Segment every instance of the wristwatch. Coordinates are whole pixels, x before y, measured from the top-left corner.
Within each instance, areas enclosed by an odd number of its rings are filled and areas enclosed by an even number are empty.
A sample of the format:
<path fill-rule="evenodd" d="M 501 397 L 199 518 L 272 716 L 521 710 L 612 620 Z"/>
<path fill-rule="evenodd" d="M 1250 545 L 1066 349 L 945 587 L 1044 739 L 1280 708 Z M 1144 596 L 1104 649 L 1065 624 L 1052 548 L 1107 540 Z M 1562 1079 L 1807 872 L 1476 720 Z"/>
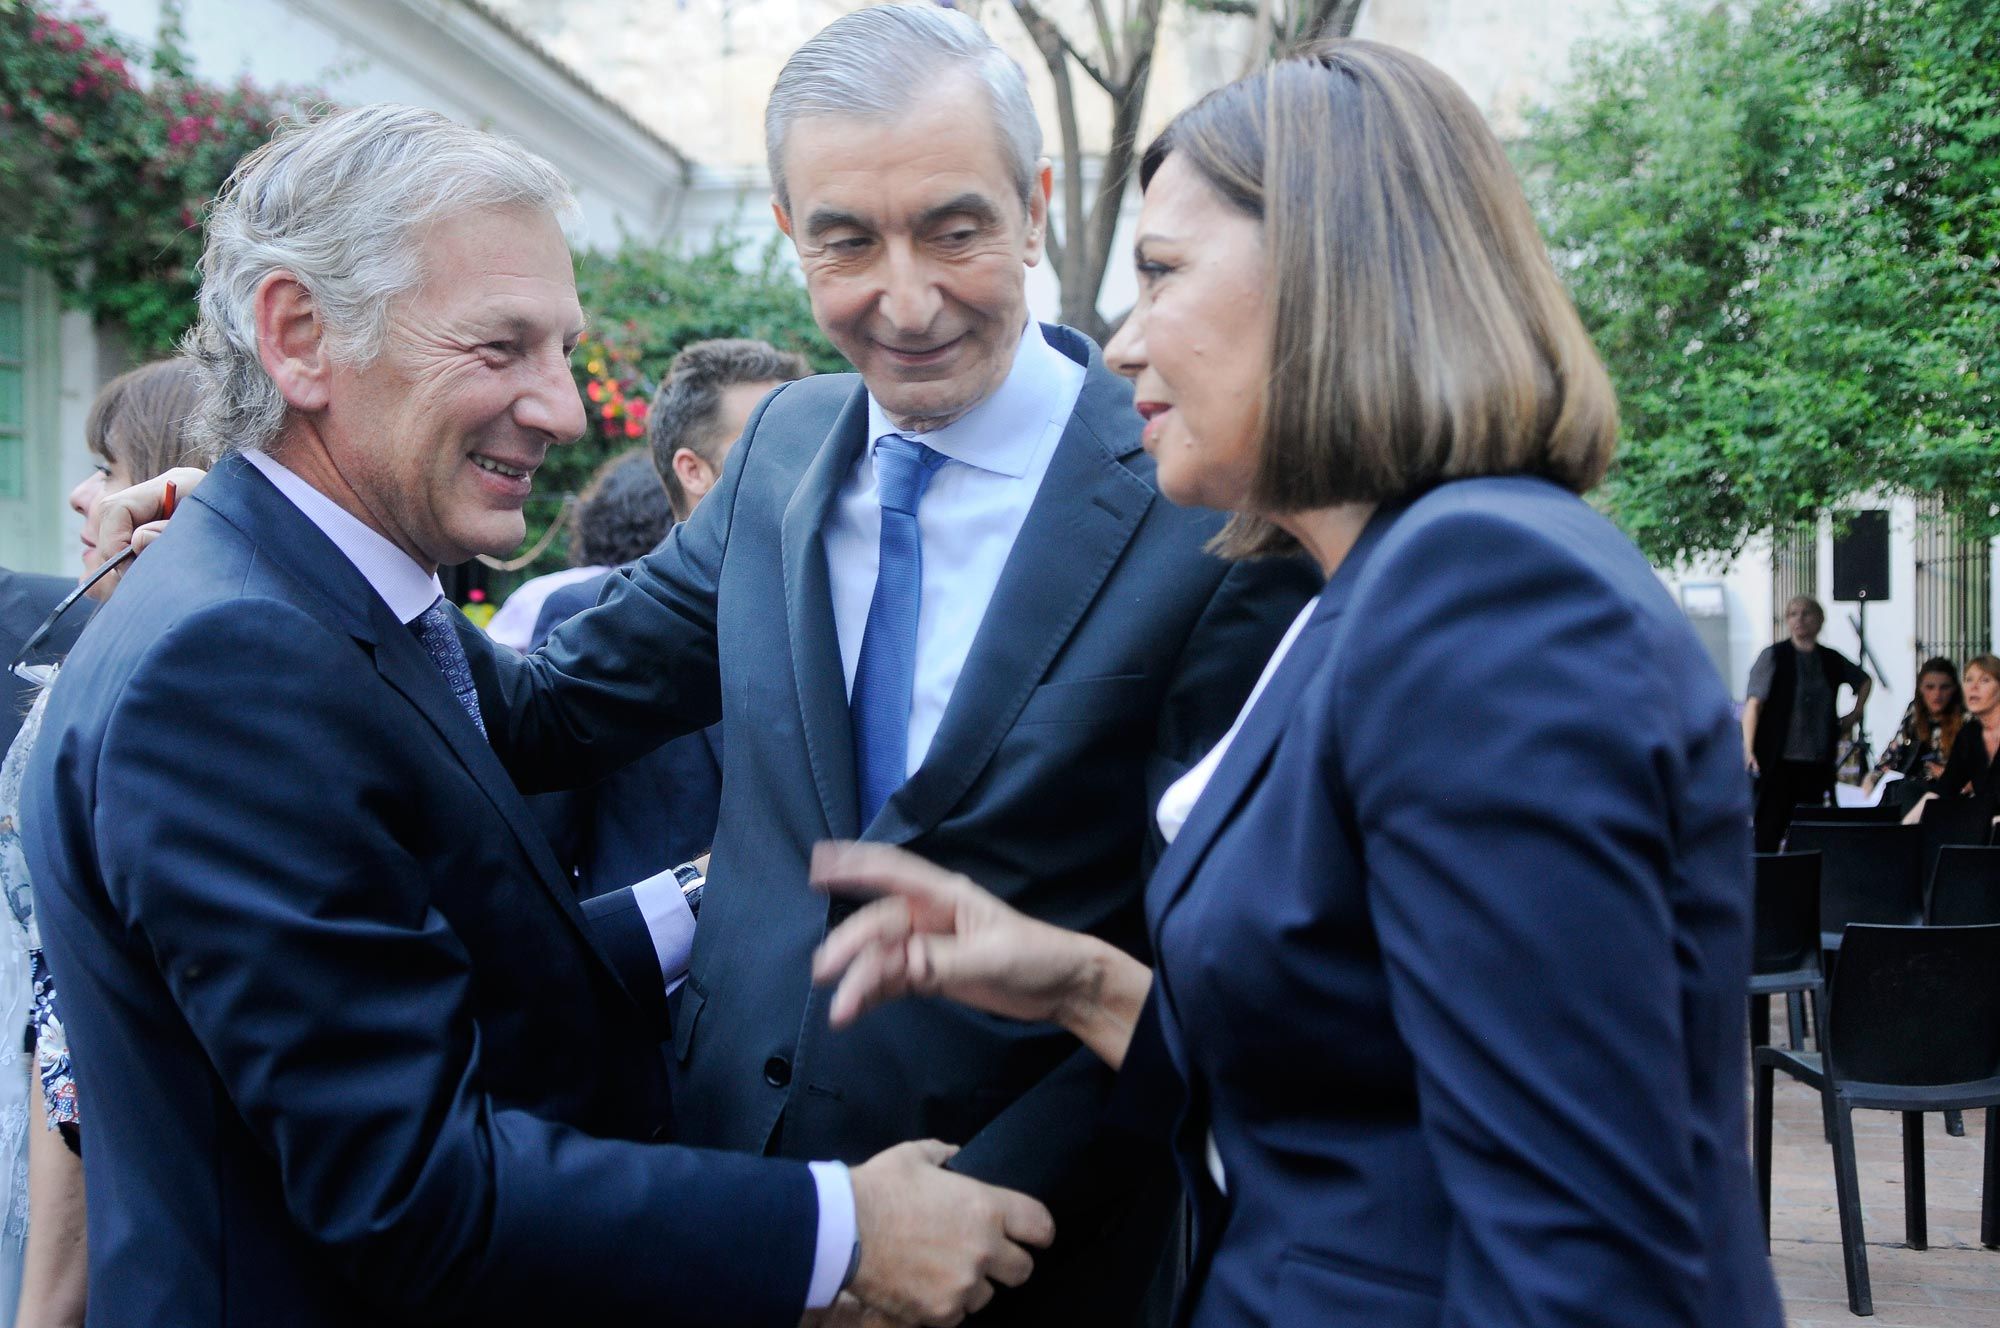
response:
<path fill-rule="evenodd" d="M 851 1249 L 850 1256 L 839 1290 L 844 1292 L 850 1288 L 858 1272 L 862 1254 L 860 1237 L 857 1229 Z"/>
<path fill-rule="evenodd" d="M 705 886 L 705 877 L 692 863 L 676 866 L 673 871 L 691 915 L 698 920 L 699 911 Z"/>

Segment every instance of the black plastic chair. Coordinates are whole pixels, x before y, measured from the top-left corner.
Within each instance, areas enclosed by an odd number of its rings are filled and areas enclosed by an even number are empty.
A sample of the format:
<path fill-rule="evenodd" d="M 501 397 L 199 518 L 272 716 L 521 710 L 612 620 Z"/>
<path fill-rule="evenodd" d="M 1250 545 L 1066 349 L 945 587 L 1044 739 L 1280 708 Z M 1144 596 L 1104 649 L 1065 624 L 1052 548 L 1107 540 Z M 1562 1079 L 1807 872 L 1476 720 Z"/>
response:
<path fill-rule="evenodd" d="M 1819 1091 L 1832 1138 L 1836 1191 L 1850 1308 L 1856 1315 L 1872 1315 L 1852 1119 L 1855 1108 L 1902 1112 L 1906 1238 L 1913 1250 L 1927 1247 L 1922 1122 L 1923 1112 L 1987 1108 L 1981 1242 L 1989 1248 L 2000 1247 L 2000 1068 L 2000 935 L 2000 925 L 1965 927 L 1848 926 L 1837 970 L 1831 977 L 1822 1040 L 1824 1056 L 1765 1046 L 1754 1049 L 1753 1150 L 1767 1243 L 1770 1229 L 1771 1127 L 1774 1071 L 1782 1070 Z"/>
<path fill-rule="evenodd" d="M 1757 854 L 1755 860 L 1755 924 L 1752 973 L 1749 982 L 1751 1043 L 1758 1046 L 1769 1041 L 1770 996 L 1786 994 L 1791 1049 L 1802 1049 L 1805 1040 L 1804 999 L 1813 1001 L 1813 1025 L 1819 1024 L 1823 982 L 1819 912 L 1821 853 Z"/>
<path fill-rule="evenodd" d="M 1940 849 L 1957 845 L 1986 845 L 1991 843 L 1991 814 L 1981 799 L 1958 797 L 1939 797 L 1925 804 L 1919 823 L 1924 846 L 1922 867 L 1926 881 L 1932 878 Z"/>
<path fill-rule="evenodd" d="M 1947 845 L 1940 848 L 1929 886 L 1927 918 L 1935 926 L 1962 926 L 2000 924 L 2000 847 Z"/>
<path fill-rule="evenodd" d="M 1785 845 L 1787 852 L 1819 852 L 1823 855 L 1820 898 L 1820 924 L 1823 948 L 1838 951 L 1842 929 L 1849 923 L 1915 925 L 1923 920 L 1923 881 L 1920 873 L 1921 841 L 1919 827 L 1905 825 L 1805 823 L 1791 826 Z"/>
<path fill-rule="evenodd" d="M 1824 824 L 1892 824 L 1900 822 L 1904 813 L 1892 807 L 1880 806 L 1845 807 L 1830 805 L 1798 804 L 1794 809 L 1791 824 L 1811 823 Z"/>

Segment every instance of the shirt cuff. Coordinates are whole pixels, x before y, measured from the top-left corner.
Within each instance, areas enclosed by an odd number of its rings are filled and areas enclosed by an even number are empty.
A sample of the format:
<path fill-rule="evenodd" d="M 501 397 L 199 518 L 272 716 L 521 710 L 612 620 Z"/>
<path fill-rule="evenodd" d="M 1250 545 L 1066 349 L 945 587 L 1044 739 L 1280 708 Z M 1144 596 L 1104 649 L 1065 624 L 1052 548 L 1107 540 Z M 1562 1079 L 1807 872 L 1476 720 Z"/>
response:
<path fill-rule="evenodd" d="M 697 922 L 682 893 L 681 887 L 673 872 L 669 869 L 636 883 L 630 889 L 652 941 L 663 982 L 669 992 L 680 984 L 687 972 Z"/>
<path fill-rule="evenodd" d="M 818 1194 L 818 1218 L 815 1257 L 805 1308 L 809 1311 L 824 1309 L 832 1305 L 844 1282 L 855 1244 L 857 1219 L 849 1169 L 845 1164 L 837 1162 L 811 1162 L 809 1166 Z"/>

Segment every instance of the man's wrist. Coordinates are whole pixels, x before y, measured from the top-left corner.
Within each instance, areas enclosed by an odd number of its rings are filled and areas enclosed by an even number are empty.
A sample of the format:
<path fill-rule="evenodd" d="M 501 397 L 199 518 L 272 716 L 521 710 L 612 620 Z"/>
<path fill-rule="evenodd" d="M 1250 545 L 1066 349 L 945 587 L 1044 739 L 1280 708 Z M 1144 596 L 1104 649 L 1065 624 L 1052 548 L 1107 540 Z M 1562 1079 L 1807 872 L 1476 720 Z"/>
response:
<path fill-rule="evenodd" d="M 685 863 L 671 869 L 692 917 L 698 918 L 705 887 L 705 875 L 702 869 L 694 863 Z"/>
<path fill-rule="evenodd" d="M 813 1266 L 810 1275 L 805 1309 L 809 1311 L 830 1307 L 840 1292 L 850 1285 L 859 1262 L 859 1226 L 852 1180 L 847 1165 L 837 1162 L 813 1162 L 808 1164 L 817 1191 L 818 1215 Z"/>

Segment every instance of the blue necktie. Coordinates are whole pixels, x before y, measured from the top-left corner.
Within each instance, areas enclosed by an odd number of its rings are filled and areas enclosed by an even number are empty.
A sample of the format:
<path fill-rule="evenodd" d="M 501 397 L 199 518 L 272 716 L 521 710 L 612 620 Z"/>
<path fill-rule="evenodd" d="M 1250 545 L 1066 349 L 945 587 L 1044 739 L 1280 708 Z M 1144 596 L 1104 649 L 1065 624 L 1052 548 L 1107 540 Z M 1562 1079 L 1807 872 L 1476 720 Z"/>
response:
<path fill-rule="evenodd" d="M 916 508 L 930 479 L 946 458 L 923 444 L 898 436 L 887 436 L 876 444 L 875 461 L 881 520 L 878 572 L 852 688 L 850 711 L 855 746 L 860 824 L 865 830 L 906 777 L 908 730 L 912 699 L 921 584 L 921 550 Z"/>
<path fill-rule="evenodd" d="M 444 597 L 440 595 L 419 617 L 408 624 L 423 646 L 483 738 L 487 736 L 468 660 L 454 626 L 452 613 Z"/>

